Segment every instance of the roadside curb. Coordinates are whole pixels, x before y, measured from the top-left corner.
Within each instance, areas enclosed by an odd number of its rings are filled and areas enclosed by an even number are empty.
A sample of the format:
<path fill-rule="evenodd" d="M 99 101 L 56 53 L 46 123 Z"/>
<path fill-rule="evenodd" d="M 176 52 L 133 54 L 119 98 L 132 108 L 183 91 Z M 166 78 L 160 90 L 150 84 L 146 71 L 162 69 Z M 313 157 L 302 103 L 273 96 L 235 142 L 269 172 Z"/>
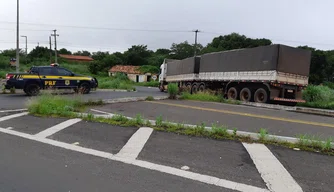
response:
<path fill-rule="evenodd" d="M 301 141 L 297 138 L 284 136 L 270 135 L 269 134 L 265 136 L 265 140 L 275 141 L 280 142 L 285 142 L 295 144 L 299 143 Z M 259 133 L 248 132 L 244 131 L 237 131 L 235 134 L 234 131 L 235 130 L 227 129 L 227 132 L 232 135 L 233 134 L 244 137 L 249 137 L 255 141 L 259 141 L 263 139 L 263 138 L 260 137 Z M 109 113 L 104 115 L 102 114 L 90 114 L 91 115 L 92 115 L 97 118 L 100 117 L 107 118 L 111 118 L 118 114 Z M 86 117 L 89 115 L 88 113 L 76 113 L 81 117 Z M 186 127 L 194 128 L 198 126 L 196 125 L 186 124 L 182 124 Z M 154 120 L 143 119 L 145 120 L 143 121 L 149 121 L 152 125 L 156 125 L 156 121 Z M 162 123 L 169 123 L 174 125 L 178 125 L 180 123 L 177 123 L 162 121 Z M 212 131 L 212 127 L 205 127 L 206 130 Z M 331 142 L 331 146 L 333 150 L 334 148 L 334 142 Z M 126 118 L 130 120 L 135 118 L 124 116 Z M 310 140 L 311 143 L 314 140 Z M 324 143 L 326 142 L 324 141 L 320 141 Z"/>
<path fill-rule="evenodd" d="M 147 99 L 147 95 L 146 97 L 131 97 L 123 98 L 111 99 L 107 99 L 103 100 L 102 99 L 103 103 L 107 104 L 120 103 L 128 102 L 145 101 Z M 163 100 L 168 98 L 168 96 L 156 96 L 152 98 L 155 100 Z"/>
<path fill-rule="evenodd" d="M 334 110 L 319 109 L 315 108 L 299 107 L 294 107 L 286 106 L 271 104 L 254 103 L 250 102 L 244 102 L 240 105 L 255 107 L 259 108 L 263 108 L 279 110 L 283 110 L 292 112 L 296 112 L 308 114 L 324 116 L 334 117 Z"/>

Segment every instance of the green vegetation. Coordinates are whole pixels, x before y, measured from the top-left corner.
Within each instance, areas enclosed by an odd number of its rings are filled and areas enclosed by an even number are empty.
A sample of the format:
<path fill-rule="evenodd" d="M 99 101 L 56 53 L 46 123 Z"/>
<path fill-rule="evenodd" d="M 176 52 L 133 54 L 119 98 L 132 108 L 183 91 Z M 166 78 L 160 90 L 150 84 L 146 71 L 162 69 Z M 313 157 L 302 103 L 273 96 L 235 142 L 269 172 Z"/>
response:
<path fill-rule="evenodd" d="M 205 101 L 210 102 L 218 102 L 232 104 L 241 104 L 241 101 L 236 100 L 232 100 L 226 99 L 220 94 L 215 93 L 211 91 L 199 92 L 192 94 L 186 91 L 185 92 L 181 92 L 181 94 L 180 99 L 189 100 Z"/>
<path fill-rule="evenodd" d="M 177 84 L 175 83 L 170 83 L 168 84 L 168 88 L 169 98 L 172 99 L 176 99 L 176 97 L 178 93 L 178 89 L 179 89 Z"/>
<path fill-rule="evenodd" d="M 28 111 L 33 114 L 37 114 L 47 116 L 59 115 L 60 116 L 72 116 L 74 112 L 79 112 L 84 106 L 85 105 L 83 101 L 79 98 L 71 99 L 67 98 L 57 95 L 46 94 L 42 94 L 41 96 L 30 99 L 28 103 Z"/>
<path fill-rule="evenodd" d="M 299 106 L 302 106 L 316 108 L 330 109 L 334 109 L 334 90 L 327 86 L 323 86 L 321 85 L 317 86 L 313 85 L 309 85 L 304 91 L 303 89 L 303 97 L 306 101 L 306 103 L 300 103 Z"/>
<path fill-rule="evenodd" d="M 154 97 L 153 96 L 149 96 L 144 100 L 149 101 L 153 101 L 154 99 Z"/>
<path fill-rule="evenodd" d="M 135 85 L 139 86 L 154 87 L 159 87 L 159 81 L 155 80 L 157 81 L 142 82 L 136 83 Z"/>

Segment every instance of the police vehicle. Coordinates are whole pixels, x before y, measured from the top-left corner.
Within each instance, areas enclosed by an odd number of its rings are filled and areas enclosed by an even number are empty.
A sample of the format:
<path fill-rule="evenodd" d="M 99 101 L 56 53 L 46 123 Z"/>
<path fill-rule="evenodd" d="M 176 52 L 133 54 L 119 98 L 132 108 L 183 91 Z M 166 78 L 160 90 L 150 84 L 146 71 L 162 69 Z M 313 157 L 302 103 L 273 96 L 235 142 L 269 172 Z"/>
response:
<path fill-rule="evenodd" d="M 38 95 L 41 89 L 71 89 L 84 94 L 88 94 L 92 89 L 96 89 L 98 86 L 98 82 L 96 78 L 82 75 L 76 74 L 66 69 L 58 66 L 60 64 L 52 64 L 49 66 L 35 66 L 31 67 L 29 71 L 24 73 L 10 73 L 6 74 L 6 79 L 7 79 L 5 87 L 7 89 L 15 88 L 16 89 L 23 89 L 26 94 L 30 96 Z"/>

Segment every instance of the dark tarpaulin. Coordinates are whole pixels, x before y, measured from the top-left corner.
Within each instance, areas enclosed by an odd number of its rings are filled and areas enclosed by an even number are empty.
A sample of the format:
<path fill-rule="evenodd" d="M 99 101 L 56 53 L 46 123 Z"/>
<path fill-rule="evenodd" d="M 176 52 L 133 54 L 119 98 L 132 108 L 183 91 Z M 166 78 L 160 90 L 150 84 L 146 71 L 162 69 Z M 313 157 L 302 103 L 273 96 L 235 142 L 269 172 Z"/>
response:
<path fill-rule="evenodd" d="M 201 56 L 200 72 L 222 72 L 245 71 L 257 71 L 276 70 L 282 72 L 290 73 L 308 76 L 309 72 L 311 57 L 311 52 L 307 50 L 285 46 L 286 45 L 271 45 L 267 46 L 263 46 L 254 48 L 233 50 L 229 51 L 219 52 L 206 54 Z"/>

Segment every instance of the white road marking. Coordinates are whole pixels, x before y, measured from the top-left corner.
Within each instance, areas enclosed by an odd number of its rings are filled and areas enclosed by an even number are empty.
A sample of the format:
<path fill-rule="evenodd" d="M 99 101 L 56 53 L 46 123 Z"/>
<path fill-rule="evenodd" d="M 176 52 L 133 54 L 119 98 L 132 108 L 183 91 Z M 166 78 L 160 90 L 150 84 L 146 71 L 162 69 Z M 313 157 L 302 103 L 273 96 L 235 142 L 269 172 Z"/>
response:
<path fill-rule="evenodd" d="M 270 191 L 277 192 L 302 192 L 303 190 L 289 173 L 279 161 L 265 145 L 261 144 L 251 144 L 243 143 L 244 148 L 245 147 L 262 177 Z"/>
<path fill-rule="evenodd" d="M 0 111 L 0 113 L 12 112 L 16 112 L 27 111 L 27 109 L 15 109 L 11 110 L 4 110 Z"/>
<path fill-rule="evenodd" d="M 148 127 L 143 127 L 139 129 L 132 135 L 132 136 L 119 152 L 117 155 L 118 157 L 132 159 L 136 159 L 146 143 L 150 136 L 153 131 L 153 129 Z"/>
<path fill-rule="evenodd" d="M 45 138 L 54 134 L 57 132 L 58 132 L 72 125 L 81 121 L 81 119 L 77 118 L 73 119 L 71 119 L 63 122 L 47 129 L 40 132 L 36 134 L 36 138 L 37 137 Z"/>
<path fill-rule="evenodd" d="M 221 187 L 239 191 L 244 192 L 270 192 L 266 189 L 265 189 L 245 184 L 235 182 L 206 175 L 191 172 L 182 170 L 175 168 L 148 162 L 134 159 L 123 158 L 115 156 L 113 154 L 92 149 L 82 147 L 66 143 L 61 142 L 46 138 L 37 137 L 34 135 L 32 135 L 2 128 L 0 128 L 0 132 L 16 136 L 35 141 L 54 146 L 86 154 L 99 157 L 121 162 L 126 164 L 130 164 L 156 171 L 181 177 L 196 181 Z"/>
<path fill-rule="evenodd" d="M 0 117 L 0 122 L 15 118 L 23 116 L 28 114 L 28 112 L 23 112 L 21 113 L 15 114 L 2 117 Z"/>
<path fill-rule="evenodd" d="M 107 115 L 111 114 L 107 112 L 94 109 L 89 109 L 92 111 L 104 114 L 109 114 Z"/>

